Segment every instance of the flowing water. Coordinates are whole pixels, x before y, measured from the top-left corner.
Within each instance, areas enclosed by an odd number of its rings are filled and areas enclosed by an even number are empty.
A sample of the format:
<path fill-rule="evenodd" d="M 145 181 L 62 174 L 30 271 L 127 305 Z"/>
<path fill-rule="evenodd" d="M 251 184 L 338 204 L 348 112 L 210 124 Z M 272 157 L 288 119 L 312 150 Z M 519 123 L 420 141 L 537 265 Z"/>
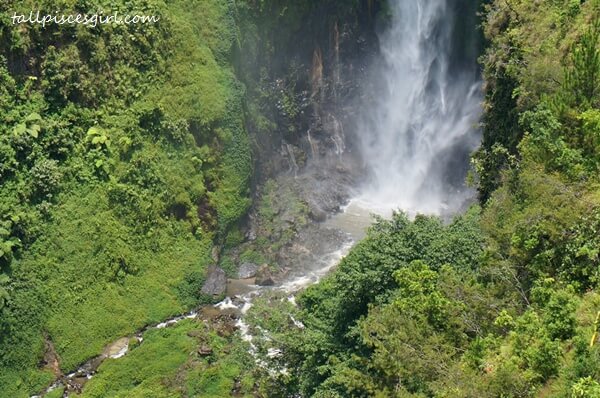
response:
<path fill-rule="evenodd" d="M 370 173 L 370 181 L 364 185 L 358 199 L 362 206 L 378 212 L 399 208 L 406 211 L 434 214 L 455 211 L 473 194 L 463 185 L 469 163 L 469 155 L 479 143 L 479 135 L 475 126 L 481 111 L 480 85 L 474 57 L 460 47 L 469 46 L 469 41 L 457 36 L 457 30 L 470 20 L 468 15 L 460 15 L 459 3 L 452 0 L 391 0 L 390 5 L 391 18 L 389 28 L 380 36 L 382 57 L 373 67 L 373 82 L 370 99 L 363 107 L 364 111 L 359 130 L 360 151 Z M 474 25 L 470 37 L 476 36 Z"/>

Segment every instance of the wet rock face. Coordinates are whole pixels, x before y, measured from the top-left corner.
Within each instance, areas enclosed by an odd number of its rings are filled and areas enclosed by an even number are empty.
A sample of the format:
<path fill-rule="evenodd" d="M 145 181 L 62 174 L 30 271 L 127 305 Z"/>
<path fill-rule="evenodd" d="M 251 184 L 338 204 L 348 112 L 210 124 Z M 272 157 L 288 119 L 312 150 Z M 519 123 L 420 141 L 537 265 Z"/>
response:
<path fill-rule="evenodd" d="M 298 232 L 292 244 L 287 245 L 278 252 L 276 260 L 278 264 L 284 264 L 290 268 L 291 278 L 324 266 L 323 261 L 328 261 L 324 255 L 333 252 L 347 244 L 350 238 L 347 234 L 336 229 L 324 228 L 318 225 L 313 224 L 306 227 Z"/>
<path fill-rule="evenodd" d="M 253 263 L 246 262 L 241 264 L 238 270 L 238 278 L 241 279 L 247 279 L 255 277 L 257 273 L 259 266 Z"/>
<path fill-rule="evenodd" d="M 349 153 L 348 155 L 340 159 L 339 163 L 329 167 L 323 166 L 316 166 L 310 169 L 296 180 L 298 184 L 301 198 L 307 203 L 311 218 L 316 221 L 322 221 L 323 214 L 321 212 L 328 214 L 337 213 L 340 209 L 340 205 L 346 204 L 353 195 L 352 189 L 364 178 L 364 172 L 361 161 Z"/>
<path fill-rule="evenodd" d="M 275 284 L 272 274 L 268 265 L 266 264 L 262 264 L 264 265 L 261 265 L 256 274 L 256 281 L 255 283 L 260 286 L 271 286 Z"/>
<path fill-rule="evenodd" d="M 261 97 L 268 101 L 256 101 L 258 111 L 273 124 L 269 127 L 255 122 L 248 123 L 250 133 L 254 135 L 257 143 L 258 175 L 268 178 L 284 173 L 295 178 L 313 165 L 329 168 L 336 163 L 345 161 L 340 157 L 352 152 L 353 147 L 361 143 L 356 139 L 357 129 L 357 116 L 361 102 L 357 100 L 362 94 L 367 83 L 368 72 L 374 56 L 379 53 L 379 39 L 376 31 L 379 11 L 387 12 L 382 1 L 355 1 L 353 5 L 331 2 L 315 2 L 314 6 L 286 10 L 288 1 L 282 1 L 265 9 L 263 16 L 272 22 L 262 33 L 258 42 L 249 41 L 241 49 L 244 75 L 248 80 L 248 87 L 257 87 Z M 275 48 L 279 56 L 266 59 L 261 55 L 270 53 Z M 279 31 L 289 31 L 291 25 L 296 26 L 292 34 L 280 35 Z M 319 211 L 314 214 L 317 220 L 323 216 Z M 295 24 L 300 21 L 314 21 L 309 24 Z"/>
<path fill-rule="evenodd" d="M 209 295 L 218 296 L 224 294 L 226 290 L 227 284 L 227 279 L 224 270 L 218 267 L 209 267 L 207 279 L 201 289 L 201 293 Z"/>

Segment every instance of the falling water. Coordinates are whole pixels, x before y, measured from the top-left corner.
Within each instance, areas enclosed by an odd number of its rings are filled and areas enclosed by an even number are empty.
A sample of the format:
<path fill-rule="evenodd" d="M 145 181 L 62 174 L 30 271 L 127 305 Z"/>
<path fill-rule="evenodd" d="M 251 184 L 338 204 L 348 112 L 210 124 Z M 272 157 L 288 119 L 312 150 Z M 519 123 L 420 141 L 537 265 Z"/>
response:
<path fill-rule="evenodd" d="M 309 143 L 311 150 L 311 155 L 313 158 L 317 158 L 317 155 L 319 151 L 318 146 L 318 145 L 312 138 L 311 133 L 311 129 L 309 128 L 307 132 L 307 139 Z"/>
<path fill-rule="evenodd" d="M 331 139 L 334 144 L 335 150 L 335 155 L 341 156 L 345 150 L 344 135 L 343 127 L 340 121 L 332 114 L 328 114 L 328 119 L 330 122 L 331 127 L 330 129 L 332 134 Z"/>
<path fill-rule="evenodd" d="M 370 178 L 358 200 L 372 210 L 399 208 L 407 211 L 437 214 L 455 210 L 473 194 L 464 185 L 470 154 L 478 145 L 479 137 L 475 127 L 480 111 L 479 81 L 474 59 L 455 60 L 467 43 L 457 41 L 454 28 L 465 21 L 465 16 L 456 11 L 453 0 L 390 0 L 391 19 L 388 28 L 380 37 L 382 58 L 373 68 L 373 85 L 370 101 L 362 106 L 364 110 L 359 133 L 360 151 L 370 173 Z"/>

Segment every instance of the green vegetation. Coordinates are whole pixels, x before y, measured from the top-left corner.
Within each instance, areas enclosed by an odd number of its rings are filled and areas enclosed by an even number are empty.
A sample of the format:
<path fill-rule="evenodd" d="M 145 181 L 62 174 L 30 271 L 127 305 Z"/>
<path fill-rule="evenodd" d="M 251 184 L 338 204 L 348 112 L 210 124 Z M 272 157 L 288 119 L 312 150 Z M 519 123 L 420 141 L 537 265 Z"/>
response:
<path fill-rule="evenodd" d="M 20 397 L 39 392 L 55 378 L 50 368 L 42 366 L 48 342 L 56 349 L 62 371 L 70 371 L 80 363 L 100 353 L 108 342 L 197 305 L 205 269 L 211 262 L 212 245 L 224 241 L 229 230 L 249 208 L 249 180 L 252 172 L 249 140 L 244 127 L 243 86 L 236 80 L 230 58 L 237 41 L 233 1 L 205 0 L 201 7 L 190 1 L 137 0 L 130 2 L 25 1 L 0 7 L 0 181 L 0 396 Z M 101 10 L 161 16 L 157 24 L 78 26 L 60 25 L 11 25 L 12 12 L 26 13 L 35 8 L 49 12 L 74 13 Z"/>
<path fill-rule="evenodd" d="M 0 4 L 0 396 L 26 397 L 44 390 L 58 375 L 101 353 L 112 341 L 211 299 L 199 294 L 206 268 L 222 253 L 220 264 L 231 275 L 239 262 L 269 262 L 294 236 L 290 227 L 307 224 L 308 210 L 291 184 L 268 180 L 259 190 L 255 241 L 245 243 L 241 223 L 251 204 L 250 180 L 255 176 L 246 125 L 265 146 L 256 152 L 265 157 L 280 138 L 292 141 L 306 131 L 301 113 L 308 109 L 309 77 L 302 75 L 302 60 L 311 59 L 316 43 L 329 43 L 332 23 L 346 19 L 352 24 L 370 26 L 374 6 L 385 19 L 385 5 L 378 1 L 313 1 L 153 0 L 23 1 L 15 8 Z M 225 313 L 203 322 L 187 319 L 170 328 L 147 330 L 142 344 L 132 344 L 127 357 L 106 360 L 82 393 L 90 397 L 266 396 L 363 397 L 600 397 L 600 235 L 600 0 L 500 0 L 484 2 L 487 48 L 481 59 L 486 86 L 482 146 L 472 159 L 481 202 L 446 225 L 436 217 L 418 216 L 412 221 L 403 212 L 377 222 L 331 275 L 299 296 L 297 306 L 276 292 L 256 300 L 247 317 L 261 362 L 256 362 L 236 335 L 232 320 Z M 160 15 L 157 24 L 82 26 L 52 25 L 12 25 L 10 14 L 33 9 L 69 13 L 99 9 Z M 276 56 L 302 35 L 301 39 L 282 63 Z M 264 171 L 279 167 L 265 158 Z M 62 388 L 47 396 L 62 396 Z"/>
<path fill-rule="evenodd" d="M 226 245 L 221 265 L 227 272 L 236 269 L 235 265 L 247 262 L 258 264 L 268 263 L 272 264 L 276 263 L 279 250 L 292 242 L 298 231 L 309 223 L 307 204 L 300 200 L 299 188 L 295 180 L 290 180 L 287 175 L 277 180 L 269 179 L 261 186 L 258 193 L 260 198 L 255 205 L 253 215 L 256 219 L 254 230 L 257 239 L 245 242 L 241 236 L 236 237 L 233 233 L 229 235 L 229 239 Z"/>
<path fill-rule="evenodd" d="M 486 52 L 481 58 L 484 70 L 486 97 L 483 124 L 483 141 L 481 149 L 474 159 L 479 179 L 479 190 L 482 201 L 487 201 L 491 194 L 501 183 L 501 170 L 511 166 L 520 155 L 518 147 L 525 132 L 530 131 L 532 118 L 525 113 L 551 109 L 561 126 L 555 129 L 563 131 L 562 138 L 575 139 L 574 131 L 570 131 L 572 126 L 582 133 L 581 122 L 573 123 L 589 108 L 597 107 L 599 103 L 593 103 L 593 97 L 597 97 L 598 76 L 594 70 L 598 68 L 597 50 L 598 42 L 593 30 L 598 18 L 598 2 L 594 0 L 587 1 L 567 0 L 534 2 L 517 0 L 508 2 L 493 1 L 486 5 L 486 18 L 484 32 L 488 42 Z M 569 143 L 574 146 L 583 143 L 574 140 Z M 573 156 L 574 152 L 554 155 Z"/>
<path fill-rule="evenodd" d="M 133 349 L 127 356 L 117 360 L 108 360 L 99 367 L 99 374 L 87 384 L 82 397 L 164 397 L 197 396 L 217 398 L 229 396 L 235 382 L 239 383 L 238 396 L 252 396 L 253 383 L 251 374 L 253 361 L 245 346 L 231 334 L 224 334 L 222 330 L 212 330 L 198 320 L 185 320 L 173 327 L 148 331 L 144 336 L 144 342 Z"/>
<path fill-rule="evenodd" d="M 270 337 L 261 344 L 282 350 L 282 356 L 265 357 L 273 369 L 287 370 L 263 375 L 262 386 L 268 386 L 269 396 L 363 397 L 597 397 L 600 391 L 600 352 L 598 330 L 600 309 L 598 232 L 600 225 L 599 156 L 600 116 L 600 1 L 489 1 L 485 7 L 484 29 L 488 42 L 483 58 L 486 96 L 483 145 L 473 159 L 482 203 L 446 226 L 435 218 L 419 216 L 413 221 L 398 213 L 389 221 L 379 220 L 330 276 L 298 297 L 298 308 L 274 300 L 253 310 L 255 323 Z M 273 306 L 287 316 L 274 316 Z"/>

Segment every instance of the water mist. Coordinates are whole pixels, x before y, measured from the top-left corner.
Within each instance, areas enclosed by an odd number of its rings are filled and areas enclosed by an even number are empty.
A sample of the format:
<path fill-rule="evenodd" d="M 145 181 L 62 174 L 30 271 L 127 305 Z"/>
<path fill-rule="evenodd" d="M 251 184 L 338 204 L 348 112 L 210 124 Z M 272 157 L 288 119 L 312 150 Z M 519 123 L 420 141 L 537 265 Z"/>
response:
<path fill-rule="evenodd" d="M 389 0 L 390 19 L 384 33 L 380 34 L 381 58 L 372 66 L 372 82 L 367 99 L 362 105 L 363 112 L 359 127 L 359 149 L 370 176 L 357 199 L 363 206 L 380 213 L 399 208 L 406 211 L 437 214 L 455 211 L 474 194 L 464 184 L 469 162 L 469 155 L 479 143 L 479 135 L 475 126 L 481 111 L 480 85 L 474 56 L 465 57 L 463 49 L 469 44 L 456 35 L 457 27 L 469 19 L 457 12 L 452 0 Z M 473 25 L 471 35 L 477 35 Z"/>

